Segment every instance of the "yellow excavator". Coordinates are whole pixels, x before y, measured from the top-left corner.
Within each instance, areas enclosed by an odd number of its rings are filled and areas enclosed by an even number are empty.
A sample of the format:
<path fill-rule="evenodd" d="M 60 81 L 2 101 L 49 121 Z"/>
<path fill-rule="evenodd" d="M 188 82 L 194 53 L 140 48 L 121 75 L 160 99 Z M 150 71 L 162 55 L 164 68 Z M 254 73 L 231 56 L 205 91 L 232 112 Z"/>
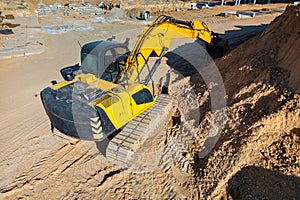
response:
<path fill-rule="evenodd" d="M 110 147 L 111 151 L 109 156 L 113 157 L 118 155 L 115 152 L 119 142 L 132 143 L 138 140 L 141 134 L 148 134 L 152 132 L 159 131 L 166 121 L 174 100 L 171 96 L 163 94 L 158 95 L 154 95 L 148 84 L 151 80 L 163 57 L 168 51 L 171 41 L 178 38 L 195 38 L 205 42 L 206 46 L 210 48 L 222 48 L 226 45 L 210 27 L 201 21 L 182 21 L 169 16 L 161 15 L 153 23 L 147 26 L 137 40 L 131 52 L 128 48 L 128 44 L 124 43 L 119 43 L 109 40 L 92 42 L 84 45 L 81 49 L 81 66 L 78 64 L 74 66 L 63 68 L 61 71 L 64 81 L 58 83 L 54 82 L 52 86 L 45 88 L 41 93 L 41 98 L 47 114 L 51 122 L 51 129 L 57 128 L 61 133 L 69 136 L 85 140 L 101 141 L 117 133 Z M 150 57 L 158 57 L 153 66 L 149 66 L 148 61 Z M 146 74 L 142 79 L 141 74 Z"/>

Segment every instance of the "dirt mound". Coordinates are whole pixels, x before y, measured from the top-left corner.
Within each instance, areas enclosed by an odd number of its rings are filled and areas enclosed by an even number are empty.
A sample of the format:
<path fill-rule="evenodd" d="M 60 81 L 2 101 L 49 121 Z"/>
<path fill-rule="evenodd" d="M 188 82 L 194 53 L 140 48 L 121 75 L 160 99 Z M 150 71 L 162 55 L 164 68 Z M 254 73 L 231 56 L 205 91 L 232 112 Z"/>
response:
<path fill-rule="evenodd" d="M 119 8 L 116 8 L 116 7 L 112 9 L 106 16 L 106 18 L 111 19 L 124 19 L 126 16 L 126 12 L 123 10 Z"/>
<path fill-rule="evenodd" d="M 233 51 L 223 59 L 218 62 L 225 81 L 227 92 L 229 95 L 236 94 L 243 86 L 248 85 L 252 82 L 259 82 L 261 81 L 283 86 L 288 88 L 295 92 L 300 92 L 300 81 L 299 77 L 300 73 L 298 69 L 300 61 L 299 53 L 300 41 L 300 9 L 299 5 L 287 7 L 286 12 L 282 15 L 276 18 L 266 29 L 260 36 L 253 38 Z"/>
<path fill-rule="evenodd" d="M 200 196 L 206 198 L 225 198 L 252 199 L 256 197 L 260 199 L 272 199 L 276 193 L 284 198 L 293 199 L 300 198 L 299 192 L 289 192 L 297 188 L 299 184 L 300 168 L 299 152 L 300 102 L 300 82 L 299 78 L 300 72 L 298 68 L 300 62 L 299 53 L 300 41 L 299 36 L 300 14 L 300 5 L 287 7 L 285 13 L 274 20 L 263 33 L 249 40 L 232 51 L 228 55 L 217 61 L 217 65 L 221 72 L 223 78 L 227 96 L 227 120 L 218 143 L 208 157 L 204 159 L 198 159 L 197 154 L 203 142 L 203 135 L 200 133 L 205 131 L 204 120 L 200 124 L 200 132 L 190 150 L 195 157 L 193 167 Z M 260 189 L 263 184 L 264 192 Z M 286 192 L 290 196 L 285 196 Z M 209 115 L 209 112 L 203 114 Z"/>
<path fill-rule="evenodd" d="M 253 199 L 254 196 L 256 200 L 257 199 L 265 199 L 266 196 L 272 199 L 292 199 L 295 197 L 299 197 L 300 193 L 300 188 L 299 184 L 300 180 L 299 177 L 290 176 L 286 176 L 277 173 L 273 171 L 258 167 L 253 166 L 249 166 L 242 169 L 229 181 L 228 186 L 229 184 L 228 190 L 233 199 Z M 285 188 L 280 190 L 280 187 Z M 243 184 L 240 183 L 243 182 Z"/>

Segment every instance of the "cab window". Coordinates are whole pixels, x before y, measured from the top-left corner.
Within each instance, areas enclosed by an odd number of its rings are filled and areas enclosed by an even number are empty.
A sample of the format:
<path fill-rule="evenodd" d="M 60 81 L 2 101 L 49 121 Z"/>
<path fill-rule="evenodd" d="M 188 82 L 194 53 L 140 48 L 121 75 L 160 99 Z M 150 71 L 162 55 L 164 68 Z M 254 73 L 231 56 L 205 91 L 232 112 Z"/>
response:
<path fill-rule="evenodd" d="M 117 56 L 118 57 L 122 56 L 128 53 L 128 50 L 126 48 L 120 47 L 116 47 L 118 48 L 115 48 Z"/>
<path fill-rule="evenodd" d="M 132 95 L 132 96 L 135 101 L 137 105 L 143 104 L 151 102 L 153 102 L 153 98 L 152 95 L 149 90 L 145 89 L 144 87 L 143 89 L 136 93 Z"/>
<path fill-rule="evenodd" d="M 84 73 L 91 73 L 95 75 L 97 75 L 97 56 L 96 56 L 92 54 L 82 53 L 81 57 L 82 61 L 82 69 Z"/>
<path fill-rule="evenodd" d="M 125 67 L 126 65 L 126 61 L 129 54 L 129 52 L 127 48 L 119 47 L 115 48 L 115 49 L 117 57 L 118 65 L 119 63 L 120 67 Z"/>
<path fill-rule="evenodd" d="M 108 80 L 106 81 L 114 82 L 117 76 L 118 76 L 119 70 L 118 66 L 116 65 L 115 58 L 115 52 L 111 49 L 106 51 L 104 61 L 105 69 L 102 75 L 101 74 L 101 79 Z"/>
<path fill-rule="evenodd" d="M 105 62 L 105 68 L 109 67 L 110 64 L 111 66 L 111 64 L 114 60 L 112 51 L 110 50 L 112 49 L 110 49 L 106 51 L 104 60 Z"/>

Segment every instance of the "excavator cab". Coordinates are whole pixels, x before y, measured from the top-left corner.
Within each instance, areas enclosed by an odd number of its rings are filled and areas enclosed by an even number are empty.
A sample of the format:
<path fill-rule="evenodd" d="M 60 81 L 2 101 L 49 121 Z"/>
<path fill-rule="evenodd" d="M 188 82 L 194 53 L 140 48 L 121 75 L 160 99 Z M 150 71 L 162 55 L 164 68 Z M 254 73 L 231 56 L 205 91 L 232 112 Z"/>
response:
<path fill-rule="evenodd" d="M 120 76 L 122 71 L 125 66 L 127 58 L 130 52 L 126 44 L 109 41 L 98 41 L 85 44 L 81 49 L 81 66 L 77 65 L 64 68 L 60 71 L 63 78 L 67 81 L 71 81 L 75 76 L 77 72 L 87 74 L 89 73 L 94 75 L 98 78 L 111 82 L 116 83 Z"/>
<path fill-rule="evenodd" d="M 82 72 L 85 73 L 89 73 L 93 74 L 98 78 L 111 82 L 116 82 L 121 73 L 122 69 L 125 65 L 126 59 L 126 55 L 130 52 L 126 44 L 109 41 L 98 41 L 90 43 L 83 46 L 81 50 L 81 54 Z"/>

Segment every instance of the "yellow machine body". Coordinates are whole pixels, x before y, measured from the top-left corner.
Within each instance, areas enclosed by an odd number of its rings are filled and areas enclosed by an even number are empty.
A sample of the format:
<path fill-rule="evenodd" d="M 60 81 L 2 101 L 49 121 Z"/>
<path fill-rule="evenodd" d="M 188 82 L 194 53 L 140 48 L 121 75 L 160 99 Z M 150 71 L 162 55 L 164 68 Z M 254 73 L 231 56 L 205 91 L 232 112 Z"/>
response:
<path fill-rule="evenodd" d="M 66 68 L 61 71 L 65 81 L 55 84 L 45 89 L 41 92 L 41 96 L 43 104 L 52 124 L 52 128 L 56 128 L 66 135 L 86 140 L 102 140 L 121 128 L 133 119 L 152 106 L 157 98 L 148 87 L 148 83 L 159 64 L 161 59 L 167 52 L 172 40 L 178 38 L 197 38 L 212 46 L 217 46 L 216 42 L 218 38 L 206 24 L 200 21 L 189 22 L 178 20 L 168 16 L 160 16 L 151 25 L 147 26 L 138 39 L 132 51 L 126 53 L 128 48 L 118 43 L 107 41 L 101 41 L 87 44 L 83 46 L 81 51 L 82 57 L 82 73 L 75 74 L 79 69 L 78 65 Z M 140 72 L 147 63 L 148 59 L 153 56 L 159 58 L 148 74 L 148 79 L 143 82 L 138 81 L 138 77 Z M 119 55 L 119 52 L 126 52 L 125 54 Z"/>

